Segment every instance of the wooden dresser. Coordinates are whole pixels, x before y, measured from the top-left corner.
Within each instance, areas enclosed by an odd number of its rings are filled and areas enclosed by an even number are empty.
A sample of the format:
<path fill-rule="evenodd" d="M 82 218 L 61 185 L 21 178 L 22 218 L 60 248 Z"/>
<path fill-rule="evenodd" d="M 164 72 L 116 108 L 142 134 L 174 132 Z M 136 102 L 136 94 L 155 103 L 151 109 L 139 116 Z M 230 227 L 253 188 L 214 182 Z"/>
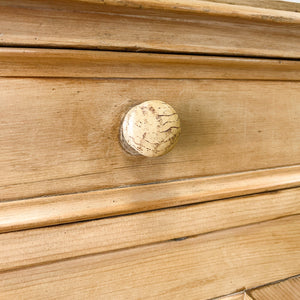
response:
<path fill-rule="evenodd" d="M 220 0 L 216 1 L 177 0 L 0 0 L 0 300 L 71 299 L 149 299 L 300 300 L 300 4 L 281 1 Z M 168 154 L 148 158 L 139 152 L 125 152 L 120 141 L 121 122 L 131 109 L 150 99 L 162 101 L 174 109 L 180 119 L 181 133 L 177 143 Z M 177 126 L 167 126 L 167 133 Z"/>

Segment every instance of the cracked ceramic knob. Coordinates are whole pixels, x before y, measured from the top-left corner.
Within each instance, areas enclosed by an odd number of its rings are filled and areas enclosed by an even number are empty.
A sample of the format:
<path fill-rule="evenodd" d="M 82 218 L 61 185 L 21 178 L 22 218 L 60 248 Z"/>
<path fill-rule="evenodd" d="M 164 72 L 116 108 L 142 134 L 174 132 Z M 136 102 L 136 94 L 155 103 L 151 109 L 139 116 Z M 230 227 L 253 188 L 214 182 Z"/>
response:
<path fill-rule="evenodd" d="M 162 101 L 154 100 L 147 101 L 135 106 L 128 111 L 123 120 L 120 135 L 121 143 L 124 149 L 131 154 L 135 155 L 139 154 L 148 157 L 155 157 L 163 155 L 170 151 L 176 143 L 180 134 L 181 130 L 179 117 L 175 110 L 168 104 Z"/>

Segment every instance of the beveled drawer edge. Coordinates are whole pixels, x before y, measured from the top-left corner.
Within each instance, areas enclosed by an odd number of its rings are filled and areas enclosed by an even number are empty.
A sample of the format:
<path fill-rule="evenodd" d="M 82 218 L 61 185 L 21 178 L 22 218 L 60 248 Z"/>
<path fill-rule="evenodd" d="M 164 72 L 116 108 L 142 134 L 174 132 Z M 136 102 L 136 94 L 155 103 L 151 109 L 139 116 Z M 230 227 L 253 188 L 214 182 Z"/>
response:
<path fill-rule="evenodd" d="M 152 211 L 96 220 L 28 230 L 0 234 L 0 273 L 17 268 L 21 268 L 76 257 L 120 250 L 173 240 L 178 241 L 191 237 L 267 221 L 284 218 L 290 216 L 300 215 L 300 188 L 293 188 L 279 191 L 227 199 Z"/>
<path fill-rule="evenodd" d="M 228 3 L 215 1 L 195 0 L 164 0 L 160 1 L 152 0 L 128 0 L 124 1 L 114 0 L 107 0 L 103 1 L 95 0 L 70 0 L 72 1 L 57 0 L 51 1 L 51 4 L 47 3 L 43 3 L 33 0 L 23 0 L 18 3 L 2 0 L 2 6 L 12 6 L 16 8 L 20 8 L 24 7 L 34 9 L 53 9 L 53 5 L 59 6 L 61 11 L 67 11 L 71 9 L 77 11 L 99 13 L 109 13 L 132 16 L 138 15 L 143 17 L 154 16 L 158 17 L 162 15 L 174 17 L 175 12 L 178 19 L 184 20 L 187 15 L 209 16 L 218 17 L 244 19 L 256 22 L 263 22 L 289 24 L 300 24 L 300 17 L 297 10 L 299 7 L 298 3 L 286 3 L 284 8 L 274 1 L 271 3 L 267 2 L 268 7 L 264 7 L 262 2 L 259 6 L 257 2 L 252 4 L 247 3 L 228 1 Z"/>
<path fill-rule="evenodd" d="M 300 166 L 297 165 L 284 167 L 238 173 L 181 180 L 152 184 L 148 184 L 102 190 L 71 194 L 60 195 L 4 202 L 0 203 L 0 210 L 1 214 L 0 223 L 0 232 L 7 232 L 25 229 L 94 219 L 164 208 L 209 201 L 276 190 L 300 186 Z"/>
<path fill-rule="evenodd" d="M 300 215 L 294 215 L 268 221 L 228 229 L 195 236 L 186 239 L 168 241 L 115 251 L 99 253 L 55 261 L 48 263 L 30 266 L 1 273 L 0 290 L 5 299 L 21 297 L 32 299 L 44 299 L 47 294 L 56 299 L 65 299 L 67 294 L 80 299 L 87 297 L 91 299 L 107 298 L 114 299 L 119 298 L 130 299 L 147 298 L 150 294 L 152 298 L 169 299 L 183 295 L 188 298 L 207 299 L 255 287 L 299 274 L 299 261 L 300 257 L 299 244 Z"/>
<path fill-rule="evenodd" d="M 299 58 L 299 50 L 296 27 L 300 22 L 300 14 L 296 12 L 273 9 L 256 8 L 248 6 L 217 3 L 196 0 L 188 1 L 153 1 L 141 0 L 119 1 L 115 0 L 105 1 L 69 1 L 57 0 L 49 2 L 33 0 L 12 1 L 2 0 L 1 5 L 1 28 L 0 45 L 5 46 L 12 46 L 89 49 L 119 50 L 145 52 L 185 53 L 212 54 L 242 56 Z M 180 35 L 180 29 L 185 33 Z M 78 29 L 74 35 L 74 28 Z M 30 21 L 33 17 L 35 22 Z"/>
<path fill-rule="evenodd" d="M 195 79 L 226 79 L 249 80 L 300 80 L 300 62 L 296 60 L 267 59 L 255 58 L 243 58 L 208 56 L 164 54 L 132 53 L 107 51 L 83 50 L 47 49 L 31 48 L 16 48 L 0 47 L 0 77 L 44 77 L 67 78 L 132 78 Z"/>
<path fill-rule="evenodd" d="M 212 2 L 200 0 L 166 0 L 161 1 L 149 0 L 128 0 L 124 1 L 112 0 L 107 0 L 104 2 L 100 2 L 96 0 L 85 0 L 85 3 L 95 4 L 96 3 L 120 7 L 123 8 L 137 8 L 141 10 L 146 9 L 154 9 L 166 11 L 184 12 L 188 13 L 227 17 L 232 17 L 255 20 L 256 21 L 266 21 L 284 23 L 300 23 L 300 15 L 293 11 L 278 10 L 259 7 L 253 7 L 245 5 L 235 5 L 224 3 Z M 75 0 L 72 1 L 76 3 L 81 1 Z M 298 4 L 294 3 L 295 7 Z"/>

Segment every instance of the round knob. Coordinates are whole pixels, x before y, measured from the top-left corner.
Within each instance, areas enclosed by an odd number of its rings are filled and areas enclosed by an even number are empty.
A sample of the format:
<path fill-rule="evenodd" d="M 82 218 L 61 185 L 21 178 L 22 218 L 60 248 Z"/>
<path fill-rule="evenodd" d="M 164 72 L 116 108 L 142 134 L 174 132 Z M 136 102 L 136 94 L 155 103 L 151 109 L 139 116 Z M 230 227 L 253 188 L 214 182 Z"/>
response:
<path fill-rule="evenodd" d="M 173 148 L 177 141 L 181 131 L 180 122 L 179 118 L 175 110 L 168 104 L 162 101 L 154 100 L 147 101 L 135 106 L 128 111 L 123 120 L 120 136 L 122 145 L 125 150 L 131 154 L 136 155 L 138 154 L 149 157 L 155 157 L 163 155 L 170 151 Z"/>

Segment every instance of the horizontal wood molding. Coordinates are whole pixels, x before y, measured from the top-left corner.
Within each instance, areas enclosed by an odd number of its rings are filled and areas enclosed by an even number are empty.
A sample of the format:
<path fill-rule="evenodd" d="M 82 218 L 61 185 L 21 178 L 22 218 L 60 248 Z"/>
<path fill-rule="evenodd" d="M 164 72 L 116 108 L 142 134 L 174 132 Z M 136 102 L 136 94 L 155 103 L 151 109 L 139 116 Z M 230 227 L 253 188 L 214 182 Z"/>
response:
<path fill-rule="evenodd" d="M 5 48 L 0 48 L 0 76 L 9 77 L 79 77 L 108 78 L 162 78 L 179 79 L 188 78 L 195 79 L 226 79 L 269 80 L 300 80 L 300 62 L 296 61 L 272 59 L 259 59 L 224 57 L 163 54 L 130 53 L 122 52 L 95 51 L 47 49 Z"/>
<path fill-rule="evenodd" d="M 101 49 L 140 51 L 199 53 L 205 53 L 222 55 L 259 56 L 293 58 L 300 58 L 300 15 L 296 12 L 261 8 L 193 0 L 189 1 L 150 1 L 146 0 L 108 1 L 89 0 L 73 1 L 58 0 L 52 1 L 24 0 L 2 0 L 0 4 L 0 46 L 18 46 L 68 48 Z"/>
<path fill-rule="evenodd" d="M 267 21 L 266 20 L 274 22 L 291 22 L 300 23 L 300 15 L 293 11 L 286 11 L 284 7 L 279 11 L 272 8 L 259 7 L 255 5 L 251 6 L 251 4 L 246 5 L 240 0 L 240 5 L 229 3 L 224 3 L 217 1 L 187 0 L 127 0 L 123 1 L 113 0 L 106 0 L 102 3 L 97 0 L 75 0 L 74 3 L 98 4 L 102 4 L 128 8 L 151 9 L 156 9 L 166 11 L 187 12 L 217 16 L 237 17 L 242 18 Z M 292 4 L 290 2 L 290 10 L 292 5 L 295 8 L 299 8 L 300 5 L 296 3 Z M 275 1 L 273 1 L 273 5 L 276 7 Z M 263 1 L 261 1 L 261 6 L 263 6 Z M 272 4 L 269 3 L 270 7 Z"/>
<path fill-rule="evenodd" d="M 32 265 L 48 263 L 53 261 L 67 259 L 74 257 L 112 251 L 175 239 L 179 239 L 206 233 L 265 221 L 293 215 L 300 214 L 300 188 L 274 192 L 210 202 L 167 209 L 98 220 L 86 222 L 7 233 L 1 233 L 0 238 L 0 273 L 11 269 L 27 267 Z M 21 213 L 18 218 L 22 219 Z"/>
<path fill-rule="evenodd" d="M 249 5 L 233 5 L 229 3 L 223 3 L 216 1 L 188 0 L 190 1 L 182 0 L 127 0 L 123 1 L 113 0 L 106 0 L 104 5 L 110 5 L 122 7 L 129 7 L 143 9 L 155 9 L 167 11 L 174 11 L 187 12 L 212 15 L 217 16 L 237 17 L 242 18 L 261 20 L 265 21 L 267 16 L 269 16 L 269 21 L 277 22 L 300 22 L 300 17 L 298 13 L 281 10 L 279 11 L 262 7 L 257 7 Z M 82 3 L 99 4 L 99 0 L 81 0 L 77 1 Z M 299 7 L 299 4 L 294 4 L 294 7 Z"/>
<path fill-rule="evenodd" d="M 300 186 L 299 166 L 288 167 L 266 170 L 248 172 L 186 180 L 154 184 L 134 186 L 125 188 L 103 190 L 91 192 L 57 196 L 36 198 L 24 200 L 4 202 L 0 203 L 1 218 L 0 219 L 0 231 L 5 232 L 51 225 L 105 217 L 151 210 L 221 199 L 238 196 L 294 187 Z"/>
<path fill-rule="evenodd" d="M 118 251 L 88 256 L 7 272 L 0 274 L 0 294 L 6 299 L 22 297 L 26 298 L 43 299 L 49 295 L 56 299 L 65 299 L 67 294 L 73 298 L 81 299 L 85 297 L 91 299 L 108 298 L 141 299 L 154 298 L 165 299 L 186 297 L 190 299 L 206 299 L 253 287 L 294 275 L 299 272 L 300 264 L 300 216 L 298 215 L 252 225 L 245 226 L 198 236 L 179 241 L 171 241 Z"/>
<path fill-rule="evenodd" d="M 0 146 L 0 201 L 16 200 L 41 196 L 73 193 L 117 187 L 231 173 L 299 164 L 300 150 L 300 101 L 300 86 L 298 82 L 277 81 L 158 79 L 140 79 L 50 78 L 0 78 Z M 167 155 L 153 159 L 127 154 L 120 145 L 119 138 L 120 126 L 123 116 L 131 107 L 144 101 L 153 99 L 167 102 L 175 109 L 181 120 L 182 133 L 175 148 Z"/>
<path fill-rule="evenodd" d="M 297 11 L 300 5 L 296 3 L 286 3 L 279 5 L 277 1 L 272 1 L 264 0 L 257 3 L 243 0 L 239 1 L 235 0 L 229 2 L 229 0 L 218 1 L 192 0 L 126 0 L 122 1 L 116 0 L 107 0 L 103 1 L 95 0 L 57 0 L 40 2 L 37 0 L 1 0 L 1 4 L 5 7 L 10 6 L 17 8 L 25 8 L 55 10 L 69 11 L 72 7 L 74 11 L 99 12 L 103 12 L 124 13 L 145 16 L 150 15 L 156 12 L 155 16 L 159 16 L 159 12 L 167 15 L 171 12 L 188 13 L 194 15 L 207 15 L 225 17 L 232 17 L 268 22 L 293 23 L 300 24 L 300 17 Z M 182 17 L 185 15 L 179 14 L 178 18 Z"/>
<path fill-rule="evenodd" d="M 280 0 L 207 0 L 205 1 L 235 5 L 240 5 L 254 7 L 258 7 L 268 9 L 286 10 L 287 11 L 299 12 L 300 10 L 300 3 L 290 1 Z"/>

